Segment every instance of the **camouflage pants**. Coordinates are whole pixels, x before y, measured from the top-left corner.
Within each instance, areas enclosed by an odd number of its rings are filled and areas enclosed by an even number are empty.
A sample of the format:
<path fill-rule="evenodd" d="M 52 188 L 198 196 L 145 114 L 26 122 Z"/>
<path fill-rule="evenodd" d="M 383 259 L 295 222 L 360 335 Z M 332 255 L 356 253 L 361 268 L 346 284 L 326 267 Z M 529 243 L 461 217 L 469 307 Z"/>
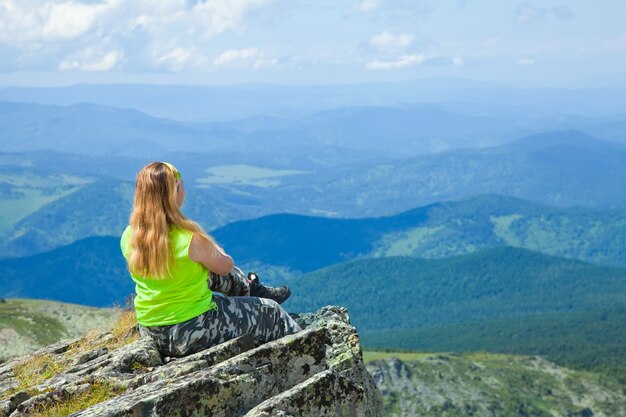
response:
<path fill-rule="evenodd" d="M 219 292 L 228 296 L 250 296 L 250 287 L 247 278 L 241 270 L 236 265 L 228 275 L 222 276 L 218 275 L 210 271 L 209 284 L 209 288 L 213 291 Z"/>
<path fill-rule="evenodd" d="M 210 286 L 213 291 L 221 292 L 226 295 L 235 294 L 237 296 L 225 297 L 214 294 L 213 300 L 217 305 L 217 309 L 208 311 L 182 323 L 166 326 L 139 327 L 140 333 L 153 339 L 162 355 L 167 356 L 182 356 L 196 352 L 248 333 L 253 333 L 256 340 L 267 342 L 302 330 L 298 325 L 279 304 L 272 300 L 255 297 L 239 296 L 245 287 L 249 291 L 249 286 L 241 282 L 237 276 L 242 271 L 238 269 L 227 276 L 212 276 Z"/>

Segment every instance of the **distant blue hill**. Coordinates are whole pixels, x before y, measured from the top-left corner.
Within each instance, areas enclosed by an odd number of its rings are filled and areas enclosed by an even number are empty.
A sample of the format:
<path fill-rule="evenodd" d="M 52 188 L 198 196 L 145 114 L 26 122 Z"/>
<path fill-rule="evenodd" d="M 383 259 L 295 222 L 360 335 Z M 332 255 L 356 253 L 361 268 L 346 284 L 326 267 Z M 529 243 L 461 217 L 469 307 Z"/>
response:
<path fill-rule="evenodd" d="M 320 172 L 309 178 L 291 178 L 272 193 L 273 198 L 297 212 L 305 212 L 305 207 L 335 212 L 344 216 L 369 216 L 394 213 L 436 201 L 460 199 L 478 195 L 496 193 L 557 206 L 580 206 L 604 208 L 626 207 L 626 194 L 622 192 L 626 179 L 626 146 L 602 141 L 576 131 L 559 131 L 527 136 L 505 145 L 477 150 L 459 150 L 395 160 L 357 168 L 345 167 Z"/>
<path fill-rule="evenodd" d="M 0 102 L 0 152 L 24 153 L 50 151 L 84 156 L 88 159 L 98 156 L 105 160 L 117 157 L 136 160 L 142 162 L 158 159 L 190 160 L 193 165 L 198 161 L 203 160 L 203 171 L 209 166 L 231 163 L 251 163 L 278 167 L 282 166 L 303 169 L 349 163 L 355 160 L 359 162 L 380 159 L 380 155 L 371 155 L 357 146 L 352 149 L 340 146 L 340 141 L 331 139 L 328 143 L 322 143 L 314 132 L 289 126 L 279 130 L 271 120 L 261 127 L 252 130 L 243 123 L 194 124 L 150 116 L 134 109 L 109 107 L 87 103 L 82 103 L 66 106 L 5 102 Z"/>
<path fill-rule="evenodd" d="M 531 112 L 516 111 L 492 105 L 452 104 L 406 104 L 390 106 L 355 106 L 335 108 L 296 118 L 261 116 L 222 123 L 195 123 L 176 121 L 148 115 L 126 105 L 116 108 L 82 102 L 66 106 L 0 102 L 0 150 L 14 152 L 50 150 L 89 155 L 116 155 L 142 158 L 157 157 L 170 153 L 218 153 L 217 159 L 255 157 L 267 164 L 289 159 L 302 163 L 308 154 L 315 160 L 331 158 L 327 150 L 342 150 L 348 164 L 352 158 L 350 153 L 376 152 L 381 156 L 403 157 L 464 148 L 476 148 L 505 144 L 525 135 L 554 130 L 576 129 L 600 138 L 624 142 L 625 116 L 594 118 L 575 116 L 553 117 L 539 117 Z M 373 159 L 363 154 L 360 159 Z"/>
<path fill-rule="evenodd" d="M 134 108 L 156 116 L 182 120 L 210 121 L 239 119 L 258 115 L 281 116 L 299 116 L 333 108 L 360 105 L 387 106 L 418 101 L 424 103 L 466 103 L 467 107 L 490 104 L 537 115 L 579 114 L 584 115 L 609 115 L 621 113 L 626 106 L 623 86 L 580 89 L 539 88 L 533 89 L 508 87 L 495 83 L 455 78 L 428 78 L 417 80 L 396 82 L 335 85 L 285 86 L 266 84 L 257 84 L 222 86 L 188 86 L 133 84 L 80 84 L 72 86 L 46 88 L 34 87 L 11 87 L 0 90 L 0 100 L 60 105 L 69 105 L 87 102 L 122 108 Z"/>
<path fill-rule="evenodd" d="M 129 109 L 119 109 L 98 105 L 81 103 L 66 107 L 32 104 L 24 104 L 0 102 L 0 150 L 16 152 L 51 150 L 88 155 L 154 156 L 180 149 L 211 150 L 223 144 L 214 138 L 208 138 L 206 132 L 180 123 L 154 117 Z"/>
<path fill-rule="evenodd" d="M 48 252 L 28 257 L 0 260 L 0 297 L 12 297 L 46 299 L 95 306 L 109 307 L 114 304 L 123 306 L 127 297 L 133 293 L 134 287 L 126 269 L 125 263 L 119 247 L 119 238 L 103 237 L 91 237 Z"/>

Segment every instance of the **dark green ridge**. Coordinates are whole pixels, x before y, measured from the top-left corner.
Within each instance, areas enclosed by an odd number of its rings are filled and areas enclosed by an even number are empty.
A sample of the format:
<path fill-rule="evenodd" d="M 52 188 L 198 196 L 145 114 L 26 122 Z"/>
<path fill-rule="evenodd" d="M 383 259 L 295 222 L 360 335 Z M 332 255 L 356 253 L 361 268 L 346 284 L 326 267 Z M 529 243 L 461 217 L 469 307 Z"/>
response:
<path fill-rule="evenodd" d="M 286 304 L 291 311 L 312 311 L 323 305 L 342 305 L 348 307 L 355 325 L 364 331 L 424 327 L 433 325 L 515 317 L 543 313 L 576 311 L 626 306 L 626 270 L 592 265 L 583 262 L 554 257 L 515 248 L 495 248 L 472 254 L 443 259 L 429 260 L 400 257 L 356 260 L 321 269 L 290 281 L 293 294 Z"/>

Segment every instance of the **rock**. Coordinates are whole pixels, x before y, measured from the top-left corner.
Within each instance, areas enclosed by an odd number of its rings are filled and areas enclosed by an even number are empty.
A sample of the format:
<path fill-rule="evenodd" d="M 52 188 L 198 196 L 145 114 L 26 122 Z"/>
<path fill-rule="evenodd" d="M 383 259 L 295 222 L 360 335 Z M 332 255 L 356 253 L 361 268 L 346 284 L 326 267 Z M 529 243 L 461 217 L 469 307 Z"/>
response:
<path fill-rule="evenodd" d="M 250 334 L 182 358 L 162 358 L 149 339 L 139 339 L 119 347 L 102 345 L 113 341 L 110 334 L 101 335 L 80 352 L 73 352 L 82 342 L 62 343 L 38 351 L 39 355 L 67 365 L 56 375 L 29 388 L 33 395 L 3 413 L 12 417 L 27 415 L 34 410 L 48 407 L 80 393 L 86 394 L 102 386 L 114 392 L 109 399 L 75 412 L 74 416 L 182 416 L 186 415 L 293 416 L 353 416 L 374 417 L 383 415 L 381 396 L 364 365 L 357 332 L 349 323 L 348 310 L 338 307 L 324 307 L 314 314 L 301 314 L 295 318 L 304 328 L 302 332 L 257 346 Z M 25 358 L 0 365 L 0 390 L 16 389 L 17 381 L 13 371 Z M 6 406 L 0 393 L 0 416 Z"/>
<path fill-rule="evenodd" d="M 11 405 L 11 409 L 13 409 L 17 408 L 17 406 L 30 398 L 30 396 L 27 392 L 23 391 L 20 391 L 10 397 L 9 401 Z"/>
<path fill-rule="evenodd" d="M 0 416 L 7 416 L 11 413 L 12 409 L 11 406 L 11 402 L 8 400 L 1 400 L 0 403 Z"/>

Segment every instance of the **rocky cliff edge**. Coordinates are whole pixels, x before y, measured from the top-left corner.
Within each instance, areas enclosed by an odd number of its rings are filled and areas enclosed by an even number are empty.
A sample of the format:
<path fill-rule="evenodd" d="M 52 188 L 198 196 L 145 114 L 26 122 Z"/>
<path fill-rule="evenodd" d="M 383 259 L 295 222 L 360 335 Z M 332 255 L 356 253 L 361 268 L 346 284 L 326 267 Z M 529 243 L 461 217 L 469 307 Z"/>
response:
<path fill-rule="evenodd" d="M 102 333 L 78 340 L 61 342 L 42 349 L 31 355 L 0 365 L 0 416 L 53 415 L 98 416 L 365 416 L 383 416 L 381 396 L 363 362 L 358 334 L 350 324 L 347 310 L 339 307 L 325 307 L 314 313 L 295 316 L 304 331 L 256 347 L 250 334 L 183 358 L 162 358 L 149 339 L 141 339 L 133 328 L 123 334 L 114 331 Z"/>

